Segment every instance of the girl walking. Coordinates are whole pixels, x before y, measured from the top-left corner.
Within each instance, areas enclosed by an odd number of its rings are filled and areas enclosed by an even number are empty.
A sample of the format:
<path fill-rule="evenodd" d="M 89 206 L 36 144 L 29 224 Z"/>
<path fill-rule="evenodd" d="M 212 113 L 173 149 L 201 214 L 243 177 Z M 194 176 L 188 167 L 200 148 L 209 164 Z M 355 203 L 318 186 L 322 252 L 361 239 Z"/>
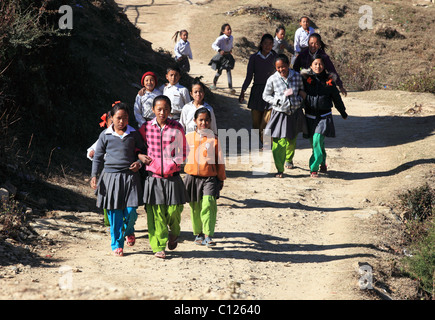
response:
<path fill-rule="evenodd" d="M 263 94 L 263 99 L 272 105 L 272 110 L 271 117 L 265 129 L 272 138 L 272 153 L 277 171 L 276 177 L 282 178 L 285 165 L 288 169 L 292 164 L 292 160 L 294 156 L 297 134 L 300 132 L 306 132 L 306 121 L 300 104 L 305 96 L 303 89 L 303 82 L 300 74 L 289 68 L 289 58 L 285 55 L 280 53 L 275 60 L 275 65 L 276 71 L 267 81 Z"/>
<path fill-rule="evenodd" d="M 192 53 L 189 40 L 188 42 L 188 34 L 187 30 L 183 30 L 177 31 L 172 38 L 173 38 L 176 43 L 174 49 L 175 59 L 181 71 L 188 72 L 190 71 L 190 64 L 189 59 L 192 59 Z M 177 42 L 178 35 L 180 36 L 180 40 Z"/>
<path fill-rule="evenodd" d="M 339 92 L 335 84 L 336 75 L 331 73 L 328 74 L 325 69 L 325 65 L 322 55 L 315 55 L 309 69 L 304 69 L 301 71 L 307 96 L 306 98 L 305 115 L 307 119 L 308 131 L 312 149 L 312 155 L 309 160 L 310 172 L 312 178 L 318 177 L 318 171 L 323 172 L 327 172 L 326 159 L 326 153 L 324 143 L 325 137 L 335 137 L 335 129 L 331 110 L 333 105 L 339 112 L 344 120 L 347 116 L 346 109 L 342 100 Z"/>
<path fill-rule="evenodd" d="M 234 57 L 232 56 L 233 42 L 232 30 L 229 24 L 227 23 L 221 26 L 221 31 L 219 36 L 212 45 L 213 50 L 217 51 L 217 54 L 213 57 L 209 63 L 214 71 L 215 70 L 217 71 L 213 80 L 213 84 L 209 89 L 216 89 L 217 82 L 222 73 L 223 69 L 227 71 L 228 86 L 231 92 L 231 94 L 235 94 L 235 91 L 232 87 L 232 76 L 231 71 L 234 67 L 235 63 Z"/>
<path fill-rule="evenodd" d="M 134 232 L 134 225 L 137 218 L 136 208 L 142 204 L 142 187 L 138 171 L 141 167 L 141 163 L 137 157 L 136 152 L 137 148 L 143 152 L 145 149 L 142 138 L 136 130 L 128 125 L 128 119 L 129 115 L 127 106 L 123 103 L 119 102 L 112 108 L 112 125 L 101 133 L 96 147 L 92 165 L 92 177 L 90 183 L 92 188 L 96 189 L 97 199 L 97 207 L 107 209 L 107 212 L 110 224 L 111 242 L 111 247 L 114 254 L 118 256 L 123 256 L 124 240 L 125 235 L 129 245 L 134 245 L 135 241 Z M 97 174 L 103 165 L 104 162 L 104 169 L 97 183 Z"/>
<path fill-rule="evenodd" d="M 211 113 L 207 108 L 203 107 L 197 109 L 194 115 L 194 120 L 196 124 L 196 130 L 191 132 L 186 135 L 186 139 L 190 149 L 187 163 L 184 168 L 186 175 L 184 181 L 188 196 L 188 201 L 191 208 L 191 218 L 196 244 L 209 246 L 214 246 L 215 242 L 212 239 L 215 229 L 217 210 L 217 205 L 216 201 L 223 186 L 223 182 L 226 178 L 225 170 L 225 166 L 219 141 L 210 128 L 211 128 Z"/>
<path fill-rule="evenodd" d="M 271 112 L 269 104 L 263 100 L 262 96 L 267 80 L 275 71 L 274 61 L 277 55 L 272 49 L 274 40 L 272 35 L 266 34 L 262 36 L 258 50 L 258 52 L 250 56 L 247 68 L 246 78 L 242 86 L 241 92 L 239 96 L 239 102 L 242 103 L 244 99 L 244 94 L 254 77 L 253 87 L 252 86 L 248 103 L 248 108 L 251 109 L 252 123 L 253 129 L 259 130 L 259 135 L 261 143 L 263 143 L 263 129 L 265 128 Z"/>
<path fill-rule="evenodd" d="M 200 80 L 198 77 L 194 78 L 190 94 L 194 100 L 184 106 L 181 112 L 180 123 L 183 127 L 186 134 L 190 132 L 195 131 L 196 125 L 194 118 L 195 113 L 199 108 L 204 107 L 208 109 L 211 115 L 210 124 L 210 128 L 214 134 L 218 134 L 215 115 L 213 109 L 209 104 L 204 101 L 205 93 L 205 86 Z"/>
<path fill-rule="evenodd" d="M 168 118 L 171 112 L 171 101 L 167 96 L 161 95 L 154 99 L 153 108 L 156 118 L 142 125 L 139 131 L 146 145 L 150 162 L 146 167 L 148 175 L 145 179 L 143 199 L 147 216 L 149 239 L 152 250 L 157 258 L 166 258 L 166 243 L 169 250 L 174 250 L 177 246 L 177 241 L 180 231 L 181 214 L 186 200 L 186 191 L 180 175 L 181 165 L 186 159 L 187 146 L 184 131 L 178 121 Z M 145 162 L 144 155 L 140 154 L 139 158 Z"/>

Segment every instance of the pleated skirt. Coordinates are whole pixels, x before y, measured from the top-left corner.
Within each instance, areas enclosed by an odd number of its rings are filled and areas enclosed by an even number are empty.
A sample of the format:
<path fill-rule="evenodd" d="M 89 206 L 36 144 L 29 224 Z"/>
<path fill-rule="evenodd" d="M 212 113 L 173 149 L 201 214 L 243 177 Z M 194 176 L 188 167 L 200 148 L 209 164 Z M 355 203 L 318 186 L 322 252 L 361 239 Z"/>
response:
<path fill-rule="evenodd" d="M 213 176 L 214 177 L 207 177 L 193 176 L 186 173 L 184 180 L 185 187 L 187 192 L 187 202 L 199 202 L 204 195 L 214 196 L 219 199 L 219 190 L 217 177 Z"/>
<path fill-rule="evenodd" d="M 218 53 L 214 56 L 213 56 L 208 65 L 210 65 L 213 70 L 220 71 L 224 70 L 233 69 L 235 65 L 235 61 L 234 57 L 230 54 L 226 54 L 222 55 Z"/>
<path fill-rule="evenodd" d="M 328 115 L 324 117 L 318 117 L 314 119 L 310 117 L 307 116 L 306 118 L 308 129 L 308 134 L 310 138 L 316 133 L 323 135 L 326 137 L 335 137 L 335 128 L 332 115 Z"/>
<path fill-rule="evenodd" d="M 262 96 L 265 86 L 265 84 L 254 84 L 251 89 L 248 104 L 248 108 L 254 110 L 264 111 L 268 109 L 269 108 L 269 104 L 265 101 L 263 100 Z"/>
<path fill-rule="evenodd" d="M 110 173 L 103 170 L 99 179 L 97 189 L 95 193 L 97 197 L 97 207 L 109 210 L 124 209 L 127 207 L 137 207 L 143 204 L 142 197 L 143 192 L 140 175 L 138 172 L 127 171 L 123 172 Z"/>
<path fill-rule="evenodd" d="M 145 178 L 143 200 L 144 203 L 154 205 L 159 204 L 170 205 L 174 205 L 183 204 L 187 202 L 187 193 L 182 179 L 179 175 L 175 175 L 171 177 L 165 178 L 160 178 L 149 175 Z"/>
<path fill-rule="evenodd" d="M 301 107 L 289 115 L 285 113 L 277 111 L 273 109 L 271 115 L 270 119 L 266 126 L 265 130 L 266 134 L 274 138 L 285 138 L 292 139 L 296 137 L 299 132 L 306 134 L 308 133 L 307 122 L 304 114 Z"/>

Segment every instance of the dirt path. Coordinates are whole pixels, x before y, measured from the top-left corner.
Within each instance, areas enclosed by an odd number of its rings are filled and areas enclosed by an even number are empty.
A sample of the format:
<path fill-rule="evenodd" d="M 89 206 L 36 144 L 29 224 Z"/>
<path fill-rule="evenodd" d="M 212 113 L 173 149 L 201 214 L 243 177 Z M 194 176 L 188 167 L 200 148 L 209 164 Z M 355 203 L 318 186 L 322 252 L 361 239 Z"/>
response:
<path fill-rule="evenodd" d="M 101 216 L 91 212 L 52 212 L 52 218 L 37 221 L 34 226 L 43 235 L 56 241 L 49 251 L 37 253 L 46 258 L 41 267 L 34 268 L 24 262 L 5 271 L 0 279 L 0 299 L 109 299 L 113 298 L 222 299 L 364 299 L 358 284 L 358 263 L 374 261 L 380 254 L 375 245 L 381 237 L 373 233 L 372 222 L 374 216 L 383 214 L 389 219 L 394 219 L 385 205 L 398 190 L 414 186 L 435 168 L 431 146 L 435 145 L 434 127 L 435 101 L 433 95 L 415 94 L 393 91 L 351 92 L 344 100 L 350 116 L 346 121 L 336 116 L 337 139 L 326 139 L 329 173 L 317 179 L 310 179 L 307 164 L 311 152 L 308 141 L 299 138 L 294 162 L 296 167 L 279 180 L 256 172 L 275 172 L 270 154 L 228 156 L 227 169 L 228 177 L 219 202 L 215 240 L 219 245 L 211 250 L 193 245 L 188 205 L 183 212 L 181 242 L 165 261 L 154 258 L 148 242 L 145 211 L 141 207 L 136 227 L 137 244 L 132 248 L 127 247 L 125 258 L 112 257 L 109 245 L 110 235 L 101 222 Z M 173 44 L 171 37 L 175 31 L 184 28 L 189 30 L 194 57 L 191 76 L 203 75 L 205 84 L 211 84 L 213 73 L 207 64 L 213 53 L 210 47 L 227 17 L 220 14 L 230 1 L 206 2 L 202 5 L 188 4 L 196 1 L 152 1 L 146 6 L 143 1 L 119 1 L 131 20 L 143 29 L 142 36 L 153 43 L 154 49 L 161 47 L 172 52 Z M 225 89 L 226 78 L 225 73 L 218 84 L 216 112 L 220 128 L 250 129 L 250 114 L 245 104 L 239 105 L 236 96 L 230 96 Z M 233 80 L 238 94 L 245 75 L 246 64 L 236 63 Z M 235 38 L 243 33 L 238 27 L 249 22 L 249 17 L 242 21 L 231 20 Z M 416 102 L 424 106 L 418 116 L 405 113 Z M 257 163 L 265 159 L 271 164 L 263 170 Z M 206 9 L 208 19 L 199 19 Z"/>

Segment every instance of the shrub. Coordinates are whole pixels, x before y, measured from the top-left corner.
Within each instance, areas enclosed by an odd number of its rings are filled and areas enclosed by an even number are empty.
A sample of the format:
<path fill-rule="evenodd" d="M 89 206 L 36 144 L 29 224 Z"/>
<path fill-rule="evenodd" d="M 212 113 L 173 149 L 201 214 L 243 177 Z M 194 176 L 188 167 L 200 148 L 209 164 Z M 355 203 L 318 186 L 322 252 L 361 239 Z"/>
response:
<path fill-rule="evenodd" d="M 422 92 L 435 93 L 435 69 L 433 69 L 432 72 L 415 75 L 411 76 L 402 82 L 398 85 L 398 89 L 406 91 L 417 92 Z"/>
<path fill-rule="evenodd" d="M 426 222 L 427 227 L 426 236 L 422 237 L 419 241 L 411 245 L 411 249 L 412 255 L 404 258 L 404 261 L 406 272 L 412 277 L 419 280 L 421 289 L 434 299 L 434 292 L 435 256 L 435 220 L 432 218 L 431 220 Z"/>
<path fill-rule="evenodd" d="M 404 193 L 398 195 L 400 202 L 401 208 L 405 210 L 405 217 L 406 217 L 421 221 L 425 219 L 434 214 L 435 209 L 433 205 L 433 202 L 435 198 L 435 191 L 427 183 L 422 186 L 408 191 Z"/>

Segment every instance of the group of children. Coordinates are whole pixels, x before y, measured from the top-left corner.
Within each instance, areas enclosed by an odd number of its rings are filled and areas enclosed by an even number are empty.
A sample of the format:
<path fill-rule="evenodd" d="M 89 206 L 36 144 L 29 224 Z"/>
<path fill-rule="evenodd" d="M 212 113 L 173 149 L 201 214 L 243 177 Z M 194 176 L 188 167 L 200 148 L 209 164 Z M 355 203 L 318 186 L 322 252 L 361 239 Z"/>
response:
<path fill-rule="evenodd" d="M 91 185 L 96 191 L 98 207 L 104 209 L 106 220 L 110 224 L 111 248 L 115 255 L 122 256 L 125 240 L 130 247 L 135 244 L 134 226 L 137 218 L 137 208 L 144 204 L 147 217 L 149 240 L 154 255 L 159 258 L 166 258 L 166 245 L 170 251 L 176 248 L 180 230 L 181 214 L 185 203 L 189 203 L 195 244 L 212 246 L 217 210 L 217 200 L 226 178 L 224 161 L 217 133 L 216 117 L 211 106 L 204 101 L 205 87 L 199 78 L 195 78 L 190 91 L 178 83 L 182 73 L 190 70 L 189 61 L 192 57 L 187 30 L 180 30 L 174 36 L 176 43 L 174 50 L 177 65 L 168 68 L 166 75 L 167 83 L 158 88 L 156 75 L 152 72 L 145 72 L 141 79 L 142 89 L 138 92 L 134 105 L 134 116 L 138 124 L 137 130 L 128 124 L 129 112 L 127 105 L 119 101 L 115 102 L 109 113 L 103 116 L 101 126 L 107 126 L 93 146 Z M 309 25 L 309 19 L 303 16 L 300 21 L 301 27 L 296 33 L 294 49 L 284 40 L 285 30 L 282 26 L 277 28 L 275 37 L 269 34 L 262 35 L 258 52 L 250 56 L 246 76 L 238 101 L 243 102 L 246 89 L 254 78 L 248 105 L 252 112 L 253 129 L 259 129 L 262 142 L 263 130 L 272 138 L 272 153 L 277 171 L 276 177 L 283 177 L 284 168 L 292 168 L 297 134 L 302 131 L 310 140 L 313 151 L 309 162 L 311 177 L 317 177 L 319 171 L 326 171 L 324 137 L 335 137 L 335 132 L 331 110 L 333 104 L 345 120 L 347 115 L 336 84 L 342 93 L 346 92 L 328 56 L 324 51 L 325 46 L 320 37 Z M 235 61 L 232 55 L 233 41 L 230 24 L 223 24 L 221 33 L 212 46 L 217 53 L 209 63 L 216 72 L 211 89 L 216 88 L 216 84 L 223 70 L 227 71 L 229 89 L 233 90 L 231 74 Z M 284 48 L 294 55 L 293 64 L 283 52 Z M 184 165 L 184 180 L 179 176 Z"/>
<path fill-rule="evenodd" d="M 119 257 L 124 255 L 124 241 L 130 247 L 135 244 L 134 226 L 137 218 L 137 208 L 144 204 L 147 215 L 148 233 L 150 245 L 155 256 L 159 258 L 166 258 L 166 245 L 170 251 L 176 248 L 180 232 L 181 214 L 185 203 L 189 203 L 191 210 L 191 217 L 196 245 L 215 246 L 213 239 L 217 210 L 216 200 L 226 178 L 224 161 L 217 136 L 216 121 L 212 107 L 204 102 L 205 86 L 197 77 L 194 81 L 190 92 L 184 87 L 178 84 L 180 77 L 180 69 L 176 66 L 168 68 L 166 76 L 168 83 L 157 90 L 157 76 L 152 72 L 146 72 L 141 79 L 143 88 L 139 91 L 134 104 L 134 114 L 138 125 L 137 130 L 128 124 L 129 112 L 126 104 L 116 101 L 108 114 L 103 115 L 100 125 L 108 127 L 100 134 L 98 141 L 88 150 L 88 157 L 92 160 L 91 187 L 96 190 L 98 208 L 103 208 L 110 228 L 112 252 Z M 180 175 L 183 164 L 185 174 L 184 181 Z"/>

